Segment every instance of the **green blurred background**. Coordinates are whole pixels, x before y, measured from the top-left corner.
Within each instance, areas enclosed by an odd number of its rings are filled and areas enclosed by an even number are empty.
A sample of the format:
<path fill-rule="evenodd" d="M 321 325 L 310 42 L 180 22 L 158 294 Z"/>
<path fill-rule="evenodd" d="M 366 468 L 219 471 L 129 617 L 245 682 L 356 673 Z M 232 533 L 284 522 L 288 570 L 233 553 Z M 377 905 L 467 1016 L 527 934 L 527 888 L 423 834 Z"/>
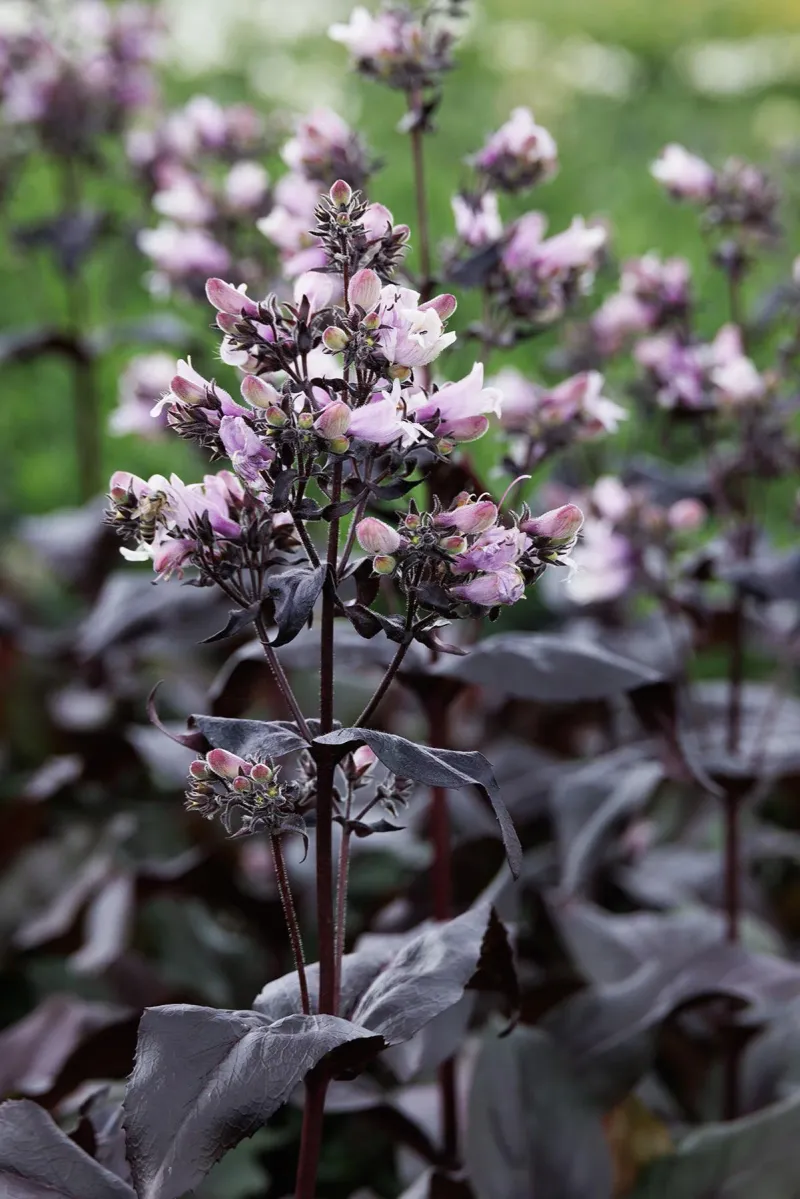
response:
<path fill-rule="evenodd" d="M 667 202 L 649 176 L 647 166 L 666 141 L 678 140 L 714 161 L 733 153 L 771 164 L 787 185 L 791 228 L 794 161 L 800 154 L 800 4 L 795 0 L 544 0 L 487 0 L 472 7 L 458 66 L 448 82 L 436 139 L 429 144 L 429 180 L 433 230 L 440 237 L 451 232 L 449 196 L 467 176 L 462 160 L 518 104 L 529 105 L 560 143 L 561 172 L 526 202 L 547 212 L 554 232 L 577 214 L 606 216 L 613 225 L 615 252 L 620 258 L 655 248 L 691 257 L 706 298 L 702 321 L 709 331 L 726 319 L 722 298 L 708 272 L 692 213 Z M 166 0 L 167 55 L 161 69 L 166 104 L 176 104 L 201 91 L 225 101 L 246 99 L 267 113 L 302 112 L 318 104 L 332 105 L 362 129 L 385 163 L 371 196 L 389 205 L 397 219 L 412 222 L 407 140 L 395 129 L 402 112 L 402 98 L 348 74 L 343 48 L 326 39 L 329 23 L 346 17 L 351 5 L 327 0 Z M 200 344 L 196 364 L 212 375 L 215 340 L 205 306 L 155 301 L 142 283 L 148 266 L 133 244 L 136 227 L 153 221 L 139 197 L 108 170 L 83 180 L 90 201 L 111 211 L 122 236 L 101 245 L 87 263 L 84 288 L 88 314 L 69 301 L 47 252 L 15 249 L 11 232 L 19 222 L 47 216 L 57 203 L 55 176 L 46 160 L 33 156 L 7 185 L 2 211 L 0 325 L 4 332 L 43 323 L 80 325 L 115 343 L 101 356 L 100 385 L 105 413 L 115 406 L 118 377 L 127 360 L 145 348 L 117 326 L 157 311 L 171 311 L 183 318 Z M 21 512 L 39 512 L 78 501 L 78 488 L 71 437 L 71 399 L 68 367 L 56 358 L 2 365 L 0 515 L 6 526 Z M 184 444 L 104 437 L 102 477 L 120 465 L 143 472 L 175 469 L 195 478 L 201 468 Z M 521 364 L 537 373 L 546 347 L 538 342 L 518 354 Z M 785 277 L 794 252 L 790 241 L 767 268 L 776 278 Z M 0 0 L 0 26 L 13 24 L 15 0 Z M 453 372 L 472 359 L 467 345 L 450 361 Z M 121 150 L 111 145 L 108 156 L 122 167 Z"/>

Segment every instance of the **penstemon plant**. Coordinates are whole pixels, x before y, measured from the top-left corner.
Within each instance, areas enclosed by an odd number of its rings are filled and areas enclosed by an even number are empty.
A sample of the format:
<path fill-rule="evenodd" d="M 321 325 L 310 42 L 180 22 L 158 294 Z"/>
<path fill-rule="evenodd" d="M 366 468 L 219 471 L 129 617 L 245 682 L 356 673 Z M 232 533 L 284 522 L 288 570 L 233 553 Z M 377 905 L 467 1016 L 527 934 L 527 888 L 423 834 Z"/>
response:
<path fill-rule="evenodd" d="M 205 750 L 192 766 L 186 806 L 209 819 L 218 818 L 233 837 L 262 834 L 270 840 L 297 971 L 295 980 L 282 980 L 275 1007 L 269 985 L 246 1026 L 253 1055 L 252 1094 L 224 1099 L 215 1117 L 219 1147 L 243 1134 L 242 1101 L 252 1122 L 264 1121 L 300 1079 L 306 1078 L 306 1099 L 296 1194 L 313 1196 L 330 1059 L 340 1070 L 408 1037 L 457 1000 L 479 973 L 493 919 L 487 906 L 433 927 L 402 947 L 370 989 L 359 954 L 345 955 L 350 837 L 392 828 L 387 819 L 415 785 L 483 788 L 495 810 L 513 871 L 518 868 L 519 845 L 488 764 L 482 754 L 422 746 L 371 728 L 371 719 L 413 643 L 448 652 L 438 632 L 447 622 L 484 617 L 519 601 L 550 565 L 568 563 L 583 519 L 574 504 L 534 517 L 526 506 L 509 513 L 487 496 L 460 494 L 451 505 L 406 498 L 463 442 L 482 436 L 499 404 L 498 391 L 485 387 L 480 363 L 459 381 L 427 386 L 417 378 L 456 337 L 445 327 L 457 304 L 452 294 L 425 301 L 393 280 L 409 231 L 388 223 L 375 237 L 364 223 L 370 206 L 342 180 L 320 197 L 314 232 L 325 252 L 325 269 L 299 277 L 291 304 L 271 295 L 259 302 L 220 278 L 208 280 L 207 293 L 223 336 L 223 356 L 243 369 L 240 400 L 184 365 L 161 404 L 174 431 L 232 465 L 197 484 L 117 472 L 111 479 L 109 521 L 131 544 L 124 556 L 152 560 L 159 579 L 192 571 L 193 584 L 218 587 L 234 605 L 225 634 L 254 625 L 286 705 L 286 722 L 254 722 L 195 716 L 183 743 Z M 156 1195 L 178 1194 L 198 1179 L 171 1135 L 162 1160 L 163 1114 L 147 1101 L 152 1071 L 174 1072 L 183 1037 L 202 1039 L 203 1020 L 216 1046 L 223 1015 L 153 1011 L 146 1017 L 128 1102 L 128 1125 L 137 1153 L 134 1169 Z M 388 636 L 397 649 L 376 691 L 354 726 L 341 728 L 335 718 L 335 629 L 337 621 L 348 621 L 362 637 Z M 307 967 L 280 842 L 289 834 L 311 839 L 316 860 L 318 967 Z M 320 707 L 313 715 L 303 712 L 277 653 L 313 619 L 318 606 Z M 287 1037 L 283 1072 L 265 1092 L 254 1061 L 275 1037 Z M 364 514 L 369 502 L 406 501 L 391 522 Z M 386 582 L 401 596 L 402 611 L 388 614 L 380 600 Z M 238 1012 L 223 1037 L 226 1057 L 244 1018 Z M 155 1182 L 168 1168 L 176 1181 L 168 1187 Z"/>

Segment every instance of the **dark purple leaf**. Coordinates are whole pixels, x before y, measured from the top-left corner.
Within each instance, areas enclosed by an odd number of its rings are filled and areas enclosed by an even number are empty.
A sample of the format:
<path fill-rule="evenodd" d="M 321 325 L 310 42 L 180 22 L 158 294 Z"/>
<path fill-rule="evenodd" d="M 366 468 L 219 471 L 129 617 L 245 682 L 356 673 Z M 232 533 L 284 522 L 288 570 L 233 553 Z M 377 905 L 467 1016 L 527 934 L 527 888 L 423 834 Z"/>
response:
<path fill-rule="evenodd" d="M 127 1089 L 124 1104 L 129 1157 L 139 1199 L 177 1199 L 196 1186 L 223 1154 L 266 1123 L 308 1073 L 327 1057 L 349 1044 L 360 1063 L 363 1053 L 380 1050 L 382 1039 L 338 1017 L 290 1015 L 274 1023 L 255 1012 L 229 1011 L 178 1005 L 146 1010 L 141 1021 L 136 1064 Z M 337 1062 L 337 1069 L 346 1065 L 346 1059 Z"/>
<path fill-rule="evenodd" d="M 310 619 L 317 599 L 323 588 L 327 575 L 327 567 L 322 565 L 314 569 L 292 568 L 269 577 L 266 583 L 267 594 L 274 600 L 274 618 L 279 631 L 271 643 L 277 647 L 287 644 L 297 636 Z"/>
<path fill-rule="evenodd" d="M 359 744 L 367 744 L 386 767 L 395 774 L 429 786 L 439 786 L 460 789 L 473 785 L 479 786 L 489 799 L 498 822 L 507 858 L 513 875 L 518 877 L 521 860 L 521 846 L 512 822 L 503 802 L 490 763 L 483 755 L 475 751 L 457 751 L 431 748 L 418 745 L 398 736 L 364 728 L 345 728 L 315 739 L 315 744 L 340 747 L 342 754 L 353 751 Z"/>
<path fill-rule="evenodd" d="M 132 1185 L 132 1178 L 126 1154 L 126 1144 L 123 1123 L 123 1113 L 121 1103 L 110 1097 L 108 1088 L 102 1088 L 80 1107 L 82 1118 L 92 1130 L 93 1150 L 92 1155 L 98 1163 L 127 1183 Z"/>
<path fill-rule="evenodd" d="M 435 925 L 405 943 L 390 963 L 378 974 L 362 996 L 351 1015 L 353 1022 L 382 1036 L 388 1045 L 395 1045 L 407 1041 L 432 1020 L 458 1003 L 468 987 L 514 990 L 515 984 L 513 965 L 505 932 L 489 904 L 481 904 L 448 922 Z"/>
<path fill-rule="evenodd" d="M 225 626 L 217 632 L 203 639 L 203 644 L 209 644 L 230 638 L 244 631 L 256 618 L 259 614 L 261 609 L 261 600 L 244 609 L 234 610 L 230 612 Z"/>
<path fill-rule="evenodd" d="M 661 680 L 662 675 L 649 667 L 618 655 L 596 643 L 548 634 L 508 633 L 490 637 L 479 643 L 472 653 L 454 667 L 455 673 L 465 681 L 482 685 L 511 697 L 545 703 L 574 703 L 609 698 Z"/>
<path fill-rule="evenodd" d="M 93 1159 L 80 1148 L 57 1126 L 43 1109 L 29 1100 L 17 1100 L 0 1104 L 0 1193 L 4 1199 L 135 1199 L 133 1188 Z"/>
<path fill-rule="evenodd" d="M 232 753 L 259 761 L 278 758 L 295 751 L 305 748 L 308 744 L 292 722 L 278 721 L 266 722 L 251 720 L 228 719 L 195 714 L 189 717 L 190 726 L 198 731 L 213 748 L 223 748 Z"/>
<path fill-rule="evenodd" d="M 474 1193 L 467 1179 L 460 1175 L 454 1175 L 439 1169 L 432 1168 L 427 1170 L 406 1190 L 401 1194 L 400 1199 L 475 1199 Z"/>
<path fill-rule="evenodd" d="M 349 1019 L 359 1000 L 378 974 L 388 965 L 396 951 L 396 938 L 386 937 L 381 939 L 381 944 L 372 943 L 343 956 L 340 995 L 340 1014 Z M 288 974 L 267 984 L 254 1001 L 253 1008 L 273 1021 L 301 1011 L 301 1003 L 297 972 L 293 971 Z M 312 1009 L 318 1007 L 319 987 L 319 966 L 317 962 L 306 967 L 307 982 Z"/>
<path fill-rule="evenodd" d="M 600 1108 L 586 1098 L 580 1077 L 566 1057 L 541 1030 L 520 1027 L 504 1039 L 490 1034 L 485 1039 L 474 1071 L 465 1148 L 468 1175 L 479 1199 L 609 1199 L 613 1192 L 613 1172 L 610 1151 L 605 1138 Z"/>

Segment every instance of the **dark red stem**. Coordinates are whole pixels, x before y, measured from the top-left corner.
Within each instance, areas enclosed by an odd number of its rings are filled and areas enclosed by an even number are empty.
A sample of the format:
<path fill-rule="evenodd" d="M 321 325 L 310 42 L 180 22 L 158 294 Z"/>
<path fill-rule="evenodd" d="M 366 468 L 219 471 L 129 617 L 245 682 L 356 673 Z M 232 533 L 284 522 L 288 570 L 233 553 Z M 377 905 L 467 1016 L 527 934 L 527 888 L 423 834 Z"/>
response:
<path fill-rule="evenodd" d="M 272 835 L 270 839 L 279 892 L 288 930 L 300 987 L 302 1010 L 305 1015 L 311 1014 L 311 1009 L 305 969 L 305 960 L 300 930 L 281 843 L 280 836 Z"/>

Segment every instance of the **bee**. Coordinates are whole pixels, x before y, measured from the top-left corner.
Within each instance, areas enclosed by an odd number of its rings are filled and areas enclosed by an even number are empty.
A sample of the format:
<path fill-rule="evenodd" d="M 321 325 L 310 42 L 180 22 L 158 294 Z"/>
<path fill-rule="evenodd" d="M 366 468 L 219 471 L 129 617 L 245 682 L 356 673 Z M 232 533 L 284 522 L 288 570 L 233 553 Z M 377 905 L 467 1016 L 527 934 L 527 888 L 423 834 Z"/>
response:
<path fill-rule="evenodd" d="M 154 541 L 158 520 L 168 500 L 167 495 L 162 491 L 158 491 L 142 499 L 140 504 L 139 523 L 139 530 L 142 542 L 150 545 Z"/>

